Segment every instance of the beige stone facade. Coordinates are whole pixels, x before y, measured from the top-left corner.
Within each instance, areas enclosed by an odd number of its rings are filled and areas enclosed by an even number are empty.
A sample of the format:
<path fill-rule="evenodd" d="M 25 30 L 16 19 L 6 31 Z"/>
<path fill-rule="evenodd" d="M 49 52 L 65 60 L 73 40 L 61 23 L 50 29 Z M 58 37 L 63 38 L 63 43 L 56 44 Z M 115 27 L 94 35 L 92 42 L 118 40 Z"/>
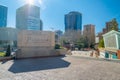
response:
<path fill-rule="evenodd" d="M 55 43 L 55 36 L 54 32 L 46 31 L 35 31 L 29 30 L 31 31 L 24 30 L 22 31 L 18 34 L 18 48 L 19 50 L 17 54 L 17 58 L 23 58 L 36 57 L 49 56 L 53 56 L 58 54 L 52 53 L 54 49 Z"/>
<path fill-rule="evenodd" d="M 55 43 L 55 36 L 53 35 L 56 35 L 52 32 L 48 31 L 35 31 L 29 30 L 31 31 L 24 30 L 20 32 L 18 36 L 18 47 L 42 47 L 40 46 L 44 47 L 42 46 L 49 47 L 54 47 Z"/>
<path fill-rule="evenodd" d="M 71 43 L 72 43 L 78 40 L 82 37 L 81 31 L 79 30 L 77 31 L 73 30 L 69 30 L 68 32 L 67 30 L 62 38 L 65 40 L 70 42 Z"/>
<path fill-rule="evenodd" d="M 87 40 L 89 45 L 93 43 L 95 43 L 95 25 L 89 24 L 88 25 L 84 25 L 84 29 L 83 34 L 84 36 Z"/>

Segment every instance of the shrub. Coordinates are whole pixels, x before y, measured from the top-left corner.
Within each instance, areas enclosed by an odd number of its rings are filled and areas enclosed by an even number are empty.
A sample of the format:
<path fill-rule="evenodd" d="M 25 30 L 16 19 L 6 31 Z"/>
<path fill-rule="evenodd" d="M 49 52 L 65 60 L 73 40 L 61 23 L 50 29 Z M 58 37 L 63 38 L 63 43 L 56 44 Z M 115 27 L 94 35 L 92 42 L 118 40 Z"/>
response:
<path fill-rule="evenodd" d="M 0 52 L 0 57 L 4 57 L 6 54 L 4 52 Z"/>
<path fill-rule="evenodd" d="M 104 48 L 104 40 L 102 38 L 99 43 L 99 47 Z"/>
<path fill-rule="evenodd" d="M 6 56 L 10 56 L 11 52 L 10 45 L 8 45 L 6 53 Z"/>
<path fill-rule="evenodd" d="M 60 49 L 60 45 L 59 44 L 55 44 L 55 49 Z"/>

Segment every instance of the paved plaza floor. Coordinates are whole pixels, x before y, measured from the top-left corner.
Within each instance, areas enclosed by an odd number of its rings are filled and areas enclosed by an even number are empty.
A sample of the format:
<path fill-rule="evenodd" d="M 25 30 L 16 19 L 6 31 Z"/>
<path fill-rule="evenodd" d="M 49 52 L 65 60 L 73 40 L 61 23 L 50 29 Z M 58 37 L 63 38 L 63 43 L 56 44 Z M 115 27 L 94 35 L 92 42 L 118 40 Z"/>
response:
<path fill-rule="evenodd" d="M 28 59 L 17 60 L 13 61 L 14 60 L 0 62 L 0 80 L 120 80 L 120 63 L 118 62 L 114 62 L 106 60 L 99 60 L 81 57 L 71 56 L 67 56 L 65 57 L 56 57 L 46 58 Z"/>

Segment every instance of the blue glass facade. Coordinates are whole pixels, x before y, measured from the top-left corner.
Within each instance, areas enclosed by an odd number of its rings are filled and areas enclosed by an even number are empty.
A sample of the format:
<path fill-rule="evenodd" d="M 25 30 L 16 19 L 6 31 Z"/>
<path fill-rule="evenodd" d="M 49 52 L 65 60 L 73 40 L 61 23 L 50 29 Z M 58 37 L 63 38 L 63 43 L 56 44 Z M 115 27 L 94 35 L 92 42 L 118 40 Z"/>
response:
<path fill-rule="evenodd" d="M 16 28 L 23 30 L 40 30 L 40 8 L 36 6 L 27 4 L 28 5 L 25 5 L 17 9 L 16 14 Z"/>
<path fill-rule="evenodd" d="M 4 6 L 0 5 L 0 27 L 6 27 L 7 25 L 7 10 L 8 8 Z"/>
<path fill-rule="evenodd" d="M 82 30 L 82 14 L 78 12 L 70 12 L 70 13 L 65 15 L 65 31 L 72 30 Z"/>

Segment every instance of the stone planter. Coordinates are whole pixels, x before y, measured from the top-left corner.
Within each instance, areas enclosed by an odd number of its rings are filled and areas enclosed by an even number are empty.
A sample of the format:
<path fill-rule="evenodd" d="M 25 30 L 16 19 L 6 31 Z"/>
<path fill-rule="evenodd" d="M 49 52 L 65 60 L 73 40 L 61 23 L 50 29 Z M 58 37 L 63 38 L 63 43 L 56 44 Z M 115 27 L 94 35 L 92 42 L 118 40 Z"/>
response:
<path fill-rule="evenodd" d="M 60 55 L 66 55 L 67 54 L 67 50 L 63 49 L 55 49 L 56 53 Z"/>

